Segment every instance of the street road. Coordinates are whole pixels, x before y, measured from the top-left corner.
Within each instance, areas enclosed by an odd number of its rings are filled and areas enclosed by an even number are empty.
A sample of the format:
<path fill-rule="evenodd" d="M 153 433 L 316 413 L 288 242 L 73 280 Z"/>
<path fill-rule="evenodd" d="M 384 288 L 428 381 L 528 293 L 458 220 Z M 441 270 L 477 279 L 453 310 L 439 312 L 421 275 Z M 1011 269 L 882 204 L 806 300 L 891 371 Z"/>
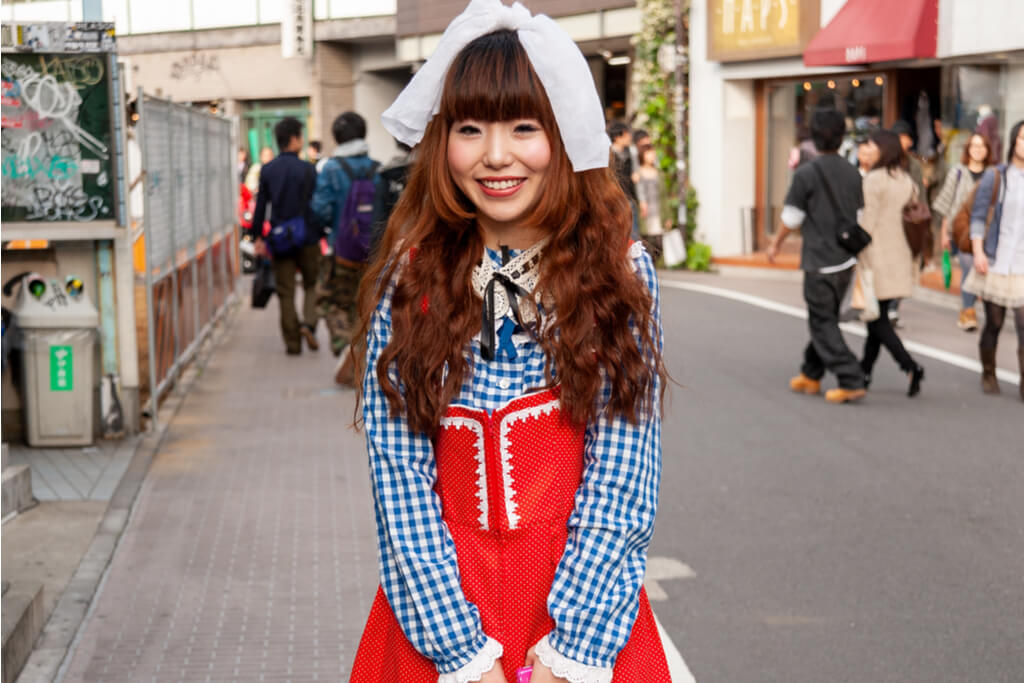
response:
<path fill-rule="evenodd" d="M 653 607 L 699 683 L 980 682 L 1024 682 L 1024 411 L 1015 386 L 1004 384 L 1001 398 L 982 396 L 976 374 L 922 357 L 927 373 L 922 395 L 912 400 L 905 397 L 906 380 L 883 350 L 869 397 L 859 405 L 831 406 L 821 399 L 790 394 L 786 381 L 796 373 L 806 336 L 806 322 L 744 303 L 663 287 L 663 310 L 668 368 L 679 385 L 672 387 L 664 428 L 664 475 L 652 557 L 674 558 L 693 570 L 695 577 L 658 582 L 668 597 Z M 847 335 L 858 354 L 864 338 Z"/>
<path fill-rule="evenodd" d="M 905 382 L 887 356 L 880 360 L 872 393 L 860 406 L 832 406 L 786 389 L 806 339 L 805 323 L 792 316 L 711 295 L 672 289 L 668 282 L 662 287 L 667 361 L 678 386 L 671 390 L 664 431 L 664 480 L 648 576 L 654 611 L 699 683 L 1021 682 L 1024 678 L 1024 407 L 1009 384 L 999 399 L 981 396 L 976 374 L 928 358 L 923 395 L 911 401 L 904 396 Z M 283 355 L 274 301 L 265 311 L 241 310 L 178 412 L 152 464 L 104 581 L 63 669 L 62 683 L 105 681 L 345 681 L 377 584 L 376 553 L 364 436 L 351 430 L 353 392 L 332 386 L 333 357 L 323 351 L 295 358 Z M 913 334 L 940 327 L 926 317 L 950 318 L 909 301 L 903 309 Z M 795 283 L 758 284 L 730 283 L 791 304 Z M 699 283 L 722 284 L 728 279 L 705 276 Z"/>

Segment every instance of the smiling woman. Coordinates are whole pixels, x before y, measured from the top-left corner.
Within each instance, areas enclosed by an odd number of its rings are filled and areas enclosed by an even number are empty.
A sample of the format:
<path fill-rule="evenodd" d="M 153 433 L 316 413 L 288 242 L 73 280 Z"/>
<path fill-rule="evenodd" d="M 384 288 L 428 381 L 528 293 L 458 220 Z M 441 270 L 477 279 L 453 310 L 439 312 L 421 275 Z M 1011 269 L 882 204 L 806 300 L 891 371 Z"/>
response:
<path fill-rule="evenodd" d="M 473 0 L 383 119 L 397 137 L 417 146 L 417 162 L 388 226 L 377 261 L 363 279 L 361 313 L 366 342 L 362 408 L 375 494 L 382 580 L 354 664 L 352 680 L 368 683 L 510 683 L 521 667 L 532 667 L 531 683 L 607 683 L 613 679 L 669 682 L 668 667 L 642 581 L 657 501 L 660 461 L 661 337 L 655 267 L 640 245 L 630 245 L 630 206 L 608 168 L 609 144 L 586 62 L 569 37 L 550 19 L 495 0 Z"/>

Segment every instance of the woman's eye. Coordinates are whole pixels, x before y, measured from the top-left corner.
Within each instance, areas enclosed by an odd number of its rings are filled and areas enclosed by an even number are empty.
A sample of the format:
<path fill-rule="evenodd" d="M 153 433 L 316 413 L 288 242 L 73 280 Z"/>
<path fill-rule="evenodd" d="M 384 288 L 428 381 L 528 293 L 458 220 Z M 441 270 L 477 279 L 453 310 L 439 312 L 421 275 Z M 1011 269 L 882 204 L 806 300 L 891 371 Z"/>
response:
<path fill-rule="evenodd" d="M 520 133 L 531 133 L 540 130 L 538 126 L 534 124 L 530 123 L 520 123 L 515 128 L 515 132 Z"/>
<path fill-rule="evenodd" d="M 460 126 L 457 130 L 458 133 L 464 135 L 470 135 L 479 134 L 480 130 L 475 126 L 467 124 L 466 125 Z"/>

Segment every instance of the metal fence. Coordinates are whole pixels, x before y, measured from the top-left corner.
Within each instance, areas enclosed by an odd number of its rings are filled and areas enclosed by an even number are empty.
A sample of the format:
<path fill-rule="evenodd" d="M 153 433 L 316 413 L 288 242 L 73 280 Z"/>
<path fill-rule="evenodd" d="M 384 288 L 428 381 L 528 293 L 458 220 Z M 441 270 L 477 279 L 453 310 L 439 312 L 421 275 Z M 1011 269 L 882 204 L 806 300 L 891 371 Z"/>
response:
<path fill-rule="evenodd" d="M 139 123 L 145 191 L 143 220 L 146 260 L 146 293 L 151 416 L 155 422 L 160 396 L 173 384 L 184 365 L 188 363 L 224 309 L 239 277 L 235 207 L 236 183 L 232 139 L 232 126 L 230 120 L 139 92 L 138 104 Z"/>

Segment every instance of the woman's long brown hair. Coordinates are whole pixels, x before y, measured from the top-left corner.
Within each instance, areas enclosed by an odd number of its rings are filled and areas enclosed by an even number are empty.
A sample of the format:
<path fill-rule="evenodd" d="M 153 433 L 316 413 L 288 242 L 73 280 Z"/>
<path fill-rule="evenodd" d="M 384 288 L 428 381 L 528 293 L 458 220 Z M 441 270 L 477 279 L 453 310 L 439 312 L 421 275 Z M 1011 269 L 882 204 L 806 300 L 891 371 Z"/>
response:
<path fill-rule="evenodd" d="M 377 304 L 398 272 L 392 299 L 392 336 L 374 368 L 393 415 L 405 414 L 412 430 L 433 436 L 448 405 L 456 397 L 472 362 L 468 344 L 481 325 L 481 301 L 472 288 L 470 273 L 483 256 L 484 243 L 475 221 L 475 208 L 454 182 L 446 161 L 450 126 L 460 120 L 500 121 L 527 118 L 539 120 L 553 148 L 544 189 L 526 222 L 551 236 L 540 265 L 538 290 L 543 293 L 545 312 L 555 311 L 555 325 L 531 329 L 546 354 L 548 382 L 559 384 L 563 413 L 576 424 L 587 424 L 602 410 L 601 383 L 606 376 L 612 390 L 607 410 L 635 422 L 642 413 L 660 409 L 661 395 L 655 396 L 656 379 L 664 375 L 650 292 L 632 269 L 628 256 L 631 222 L 631 206 L 608 168 L 573 173 L 547 96 L 515 33 L 503 29 L 474 40 L 459 53 L 446 76 L 440 107 L 424 132 L 407 185 L 391 216 L 378 254 L 364 275 L 359 297 L 360 329 L 355 339 L 364 339 Z M 396 369 L 402 389 L 388 377 L 388 368 Z M 356 349 L 360 368 L 365 367 L 365 347 Z"/>

